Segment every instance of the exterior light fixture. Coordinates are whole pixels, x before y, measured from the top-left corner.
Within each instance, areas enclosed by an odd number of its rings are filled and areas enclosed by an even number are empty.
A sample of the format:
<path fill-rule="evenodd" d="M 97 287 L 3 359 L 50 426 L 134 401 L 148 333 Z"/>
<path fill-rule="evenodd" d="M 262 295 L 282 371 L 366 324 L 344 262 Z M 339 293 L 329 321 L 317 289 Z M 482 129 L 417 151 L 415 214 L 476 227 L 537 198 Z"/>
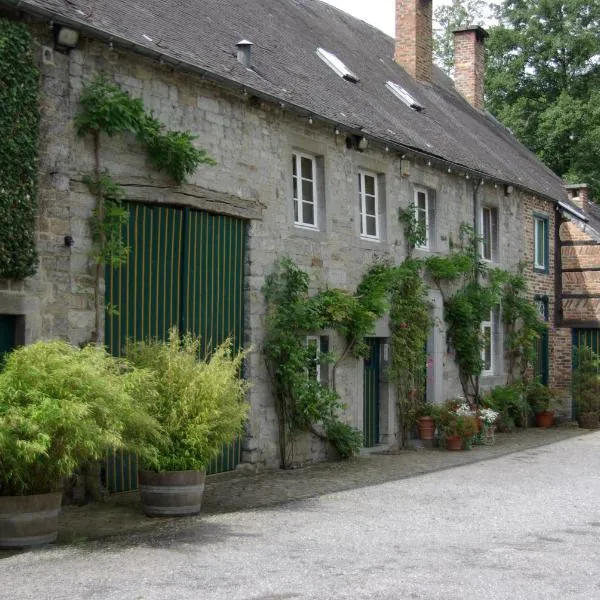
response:
<path fill-rule="evenodd" d="M 76 47 L 78 43 L 79 39 L 79 33 L 77 30 L 67 27 L 63 26 L 59 26 L 55 29 L 56 35 L 55 40 L 57 45 L 61 47 L 71 49 Z"/>
<path fill-rule="evenodd" d="M 313 124 L 313 120 L 312 117 L 309 117 L 308 120 L 308 124 L 311 125 Z"/>
<path fill-rule="evenodd" d="M 369 144 L 367 138 L 363 136 L 360 140 L 358 144 L 358 149 L 362 151 L 366 150 L 367 149 Z"/>

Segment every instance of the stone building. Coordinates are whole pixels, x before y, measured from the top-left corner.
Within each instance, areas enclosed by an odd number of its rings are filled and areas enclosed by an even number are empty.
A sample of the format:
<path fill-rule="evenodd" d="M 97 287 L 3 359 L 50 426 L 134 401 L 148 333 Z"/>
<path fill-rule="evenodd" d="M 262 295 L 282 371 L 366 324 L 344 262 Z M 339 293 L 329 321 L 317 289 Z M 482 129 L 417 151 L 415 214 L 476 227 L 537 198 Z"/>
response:
<path fill-rule="evenodd" d="M 178 325 L 214 342 L 231 333 L 254 349 L 246 372 L 252 381 L 251 410 L 246 440 L 218 469 L 232 468 L 240 461 L 275 467 L 279 462 L 277 412 L 261 351 L 265 305 L 261 289 L 276 260 L 286 255 L 311 273 L 314 288 L 329 286 L 354 290 L 373 260 L 383 257 L 399 262 L 405 257 L 405 241 L 397 210 L 416 204 L 428 229 L 428 242 L 417 254 L 446 253 L 463 222 L 472 225 L 485 239 L 487 261 L 511 270 L 523 259 L 527 265 L 532 294 L 540 299 L 551 322 L 555 311 L 555 237 L 558 214 L 574 212 L 561 182 L 483 108 L 483 30 L 479 27 L 458 32 L 457 86 L 431 63 L 431 0 L 397 0 L 397 40 L 318 0 L 180 1 L 0 0 L 1 15 L 27 23 L 33 34 L 41 76 L 42 108 L 38 234 L 39 269 L 29 280 L 0 282 L 0 322 L 18 343 L 59 336 L 79 345 L 90 340 L 94 324 L 89 220 L 95 203 L 83 181 L 95 164 L 91 140 L 76 137 L 73 123 L 83 85 L 100 72 L 138 98 L 171 128 L 191 131 L 218 164 L 201 165 L 185 185 L 178 187 L 150 167 L 133 138 L 102 138 L 101 163 L 126 188 L 131 222 L 126 238 L 132 249 L 128 265 L 106 276 L 105 303 L 119 306 L 119 315 L 106 317 L 106 341 L 115 353 L 127 337 L 164 336 L 170 325 Z M 451 350 L 446 345 L 441 297 L 432 289 L 434 329 L 429 346 L 428 398 L 437 402 L 462 393 Z M 378 443 L 393 444 L 397 430 L 394 394 L 384 377 L 389 329 L 384 318 L 370 340 L 378 355 L 374 406 Z M 365 427 L 364 373 L 373 366 L 349 357 L 337 374 L 338 390 L 347 406 L 345 420 L 359 428 Z M 488 322 L 492 341 L 482 383 L 488 387 L 505 382 L 502 333 L 497 314 Z M 297 462 L 326 457 L 327 449 L 319 439 L 308 436 L 297 444 Z M 562 334 L 556 327 L 549 339 L 550 382 L 558 383 L 562 375 L 553 375 L 552 365 Z M 329 350 L 338 352 L 342 341 L 330 335 Z"/>

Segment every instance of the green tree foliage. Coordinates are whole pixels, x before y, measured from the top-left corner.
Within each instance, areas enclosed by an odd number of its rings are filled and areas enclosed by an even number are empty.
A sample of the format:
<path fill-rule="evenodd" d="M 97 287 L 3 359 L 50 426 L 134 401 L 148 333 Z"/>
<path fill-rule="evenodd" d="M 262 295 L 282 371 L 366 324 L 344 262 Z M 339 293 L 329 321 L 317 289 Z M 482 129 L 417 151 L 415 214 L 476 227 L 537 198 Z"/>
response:
<path fill-rule="evenodd" d="M 486 7 L 484 0 L 453 0 L 450 4 L 439 5 L 434 12 L 434 19 L 435 23 L 434 30 L 433 46 L 434 58 L 439 67 L 443 69 L 449 76 L 452 72 L 454 65 L 454 40 L 453 31 L 472 25 L 482 25 Z"/>
<path fill-rule="evenodd" d="M 587 182 L 591 187 L 597 197 L 600 191 L 600 167 L 596 158 L 600 141 L 600 2 L 596 0 L 545 0 L 541 2 L 528 2 L 524 0 L 504 0 L 497 9 L 498 25 L 489 29 L 490 36 L 487 42 L 486 100 L 489 110 L 511 129 L 517 138 L 536 153 L 556 173 L 572 182 Z"/>
<path fill-rule="evenodd" d="M 24 25 L 0 18 L 0 277 L 20 279 L 33 275 L 37 266 L 37 257 L 35 245 L 35 221 L 37 206 L 39 107 L 39 74 L 33 59 L 31 34 Z"/>

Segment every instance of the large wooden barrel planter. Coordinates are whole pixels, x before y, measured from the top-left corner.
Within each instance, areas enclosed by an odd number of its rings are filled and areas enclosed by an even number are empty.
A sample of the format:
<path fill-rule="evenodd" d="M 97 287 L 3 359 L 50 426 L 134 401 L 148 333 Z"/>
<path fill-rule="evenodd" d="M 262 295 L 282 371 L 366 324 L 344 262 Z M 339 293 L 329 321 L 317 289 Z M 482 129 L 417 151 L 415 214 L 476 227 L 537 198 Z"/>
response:
<path fill-rule="evenodd" d="M 55 541 L 57 537 L 58 525 L 58 520 L 62 499 L 62 492 L 44 494 L 19 496 L 0 496 L 0 547 L 7 548 L 21 548 L 41 545 Z"/>
<path fill-rule="evenodd" d="M 152 517 L 161 516 L 186 516 L 198 514 L 200 511 L 206 476 L 205 471 L 179 471 L 165 472 L 141 471 L 139 479 L 142 508 L 145 514 Z"/>

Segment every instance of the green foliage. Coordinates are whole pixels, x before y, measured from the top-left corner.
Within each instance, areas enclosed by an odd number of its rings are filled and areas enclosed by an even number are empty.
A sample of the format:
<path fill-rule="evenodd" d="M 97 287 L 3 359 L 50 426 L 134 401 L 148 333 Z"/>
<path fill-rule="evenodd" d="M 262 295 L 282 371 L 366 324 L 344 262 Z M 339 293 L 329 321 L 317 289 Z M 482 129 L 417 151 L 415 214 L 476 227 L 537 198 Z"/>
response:
<path fill-rule="evenodd" d="M 548 0 L 544 2 L 519 2 L 504 0 L 497 9 L 498 25 L 491 28 L 487 45 L 486 94 L 488 108 L 551 168 L 569 181 L 589 183 L 596 197 L 600 191 L 600 168 L 595 160 L 596 150 L 600 141 L 600 95 L 598 91 L 600 80 L 600 68 L 597 59 L 600 49 L 600 4 L 583 0 Z"/>
<path fill-rule="evenodd" d="M 600 412 L 600 357 L 588 347 L 583 346 L 576 349 L 576 368 L 573 372 L 573 394 L 577 410 L 578 416 L 588 413 L 596 413 Z"/>
<path fill-rule="evenodd" d="M 364 356 L 368 348 L 363 339 L 372 330 L 376 321 L 386 311 L 391 268 L 383 264 L 372 265 L 354 295 L 339 289 L 327 289 L 309 296 L 309 276 L 286 257 L 277 263 L 273 272 L 267 277 L 263 290 L 268 306 L 266 325 L 267 333 L 263 349 L 278 398 L 280 425 L 280 442 L 282 453 L 282 464 L 289 464 L 286 448 L 295 431 L 302 430 L 316 431 L 315 426 L 322 425 L 327 438 L 336 448 L 342 457 L 357 453 L 362 443 L 361 433 L 339 421 L 338 414 L 344 407 L 337 392 L 309 375 L 315 356 L 314 349 L 306 345 L 306 338 L 310 334 L 326 328 L 334 329 L 344 336 L 347 342 L 346 354 L 351 351 L 356 356 Z M 334 360 L 330 354 L 317 354 L 319 364 L 326 367 Z"/>
<path fill-rule="evenodd" d="M 540 412 L 547 411 L 556 397 L 556 391 L 543 384 L 538 378 L 537 378 L 527 383 L 525 389 L 527 404 L 530 410 L 533 414 Z"/>
<path fill-rule="evenodd" d="M 93 194 L 103 200 L 103 214 L 101 219 L 97 208 L 93 211 L 92 230 L 94 246 L 92 256 L 96 263 L 109 265 L 114 268 L 126 262 L 130 249 L 125 243 L 122 234 L 123 227 L 128 223 L 128 210 L 122 205 L 125 195 L 122 187 L 113 181 L 108 174 L 104 173 L 100 177 L 98 182 L 86 177 L 86 183 Z"/>
<path fill-rule="evenodd" d="M 448 4 L 439 5 L 434 11 L 434 24 L 433 52 L 436 63 L 450 76 L 454 66 L 454 30 L 483 23 L 486 6 L 486 2 L 482 0 L 453 0 Z"/>
<path fill-rule="evenodd" d="M 547 329 L 546 325 L 540 318 L 539 312 L 529 299 L 526 280 L 523 276 L 523 266 L 520 265 L 517 273 L 511 274 L 507 273 L 502 287 L 502 316 L 506 331 L 505 342 L 509 382 L 516 380 L 526 381 L 535 357 L 537 341 Z"/>
<path fill-rule="evenodd" d="M 22 24 L 0 18 L 0 237 L 0 277 L 20 279 L 33 275 L 37 267 L 37 257 L 35 245 L 35 222 L 37 206 L 38 148 L 39 124 L 39 73 L 34 63 L 31 36 L 27 28 Z"/>
<path fill-rule="evenodd" d="M 113 358 L 102 349 L 89 346 L 80 350 L 64 342 L 40 342 L 17 349 L 9 355 L 4 370 L 0 375 L 0 495 L 14 495 L 44 493 L 59 489 L 63 479 L 69 476 L 84 462 L 98 460 L 111 448 L 125 448 L 152 459 L 154 444 L 160 437 L 159 425 L 146 413 L 145 406 L 154 402 L 155 396 L 150 374 L 142 370 L 133 370 L 126 362 Z"/>
<path fill-rule="evenodd" d="M 398 212 L 399 222 L 403 227 L 407 245 L 407 255 L 410 257 L 415 247 L 426 243 L 427 237 L 427 230 L 424 222 L 418 220 L 416 210 L 414 203 L 410 203 L 406 209 L 400 207 Z"/>
<path fill-rule="evenodd" d="M 98 76 L 84 88 L 80 101 L 82 110 L 75 120 L 75 125 L 79 135 L 104 133 L 110 136 L 120 133 L 133 133 L 144 147 L 153 166 L 159 171 L 163 171 L 179 184 L 183 183 L 186 177 L 194 172 L 199 164 L 217 164 L 205 151 L 195 148 L 193 141 L 197 138 L 189 132 L 170 131 L 151 113 L 147 112 L 141 99 L 132 98 L 117 85 L 108 81 L 102 76 Z"/>
<path fill-rule="evenodd" d="M 455 400 L 449 400 L 437 408 L 434 415 L 436 426 L 441 432 L 444 437 L 452 437 L 456 436 L 461 437 L 464 441 L 469 440 L 478 432 L 476 416 L 472 414 L 459 414 L 455 411 L 459 403 Z"/>
<path fill-rule="evenodd" d="M 249 386 L 240 376 L 244 352 L 233 354 L 230 339 L 223 343 L 210 356 L 198 361 L 200 341 L 189 334 L 180 337 L 175 329 L 171 329 L 167 342 L 159 341 L 133 343 L 128 346 L 126 356 L 136 367 L 149 370 L 154 376 L 156 397 L 147 405 L 150 413 L 162 427 L 166 436 L 165 442 L 158 447 L 158 454 L 146 458 L 145 465 L 157 471 L 182 470 L 202 470 L 222 450 L 223 444 L 229 443 L 242 431 L 249 409 L 244 397 Z"/>
<path fill-rule="evenodd" d="M 495 387 L 487 394 L 482 399 L 483 406 L 493 409 L 499 413 L 498 418 L 503 429 L 507 430 L 511 430 L 517 425 L 522 425 L 526 423 L 526 417 L 528 413 L 528 404 L 524 392 L 524 388 L 522 382 L 516 382 L 509 385 Z"/>
<path fill-rule="evenodd" d="M 398 401 L 398 410 L 400 426 L 400 443 L 404 446 L 408 439 L 408 435 L 422 409 L 426 380 L 426 345 L 432 325 L 430 314 L 430 305 L 427 288 L 421 276 L 421 263 L 408 257 L 395 271 L 395 279 L 391 288 L 390 321 L 391 337 L 390 344 L 391 348 L 389 368 L 390 379 L 396 384 Z"/>

